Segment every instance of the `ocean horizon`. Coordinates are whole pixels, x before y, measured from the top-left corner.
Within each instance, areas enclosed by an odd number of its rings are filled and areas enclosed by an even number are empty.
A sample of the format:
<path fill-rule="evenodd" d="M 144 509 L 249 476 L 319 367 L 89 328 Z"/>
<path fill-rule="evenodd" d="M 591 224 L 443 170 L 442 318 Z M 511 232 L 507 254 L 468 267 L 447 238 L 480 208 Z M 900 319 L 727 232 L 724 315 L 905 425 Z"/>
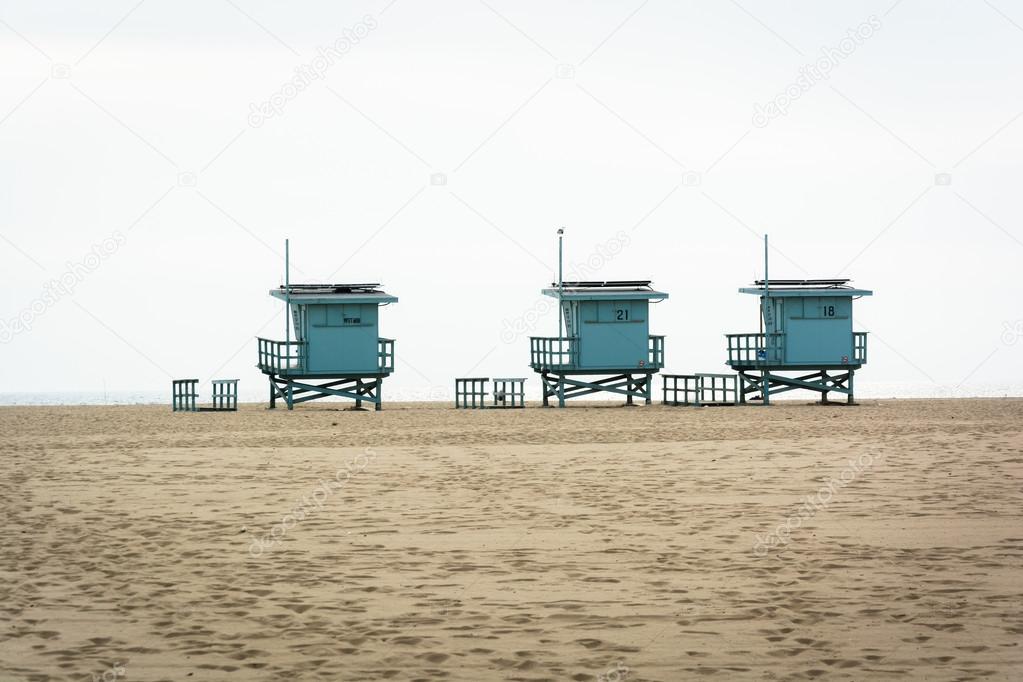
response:
<path fill-rule="evenodd" d="M 0 392 L 0 406 L 76 406 L 171 405 L 170 387 L 165 390 L 145 390 Z M 874 399 L 957 399 L 980 398 L 1023 398 L 1023 384 L 957 386 L 925 383 L 871 382 L 857 382 L 856 400 Z M 385 402 L 453 402 L 454 394 L 452 388 L 435 386 L 391 390 L 385 394 Z M 258 403 L 267 401 L 267 391 L 265 385 L 259 389 L 239 389 L 239 403 Z M 815 399 L 814 395 L 804 392 L 794 392 L 790 397 L 779 397 L 772 400 L 806 401 Z M 207 402 L 210 391 L 208 384 L 199 388 L 199 404 Z M 539 390 L 534 393 L 527 389 L 527 400 L 540 400 Z M 660 387 L 655 384 L 654 400 L 659 403 Z M 345 401 L 340 398 L 327 398 L 329 402 Z M 605 400 L 616 401 L 618 397 L 612 396 Z"/>

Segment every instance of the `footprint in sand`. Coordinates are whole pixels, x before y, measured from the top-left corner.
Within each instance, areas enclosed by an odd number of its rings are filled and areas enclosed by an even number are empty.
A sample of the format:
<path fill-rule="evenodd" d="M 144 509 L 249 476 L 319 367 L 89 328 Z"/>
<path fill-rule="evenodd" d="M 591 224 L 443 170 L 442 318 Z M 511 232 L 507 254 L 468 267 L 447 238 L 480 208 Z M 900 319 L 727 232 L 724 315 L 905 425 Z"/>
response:
<path fill-rule="evenodd" d="M 431 663 L 441 663 L 450 658 L 450 655 L 448 654 L 437 652 L 431 652 L 429 653 L 421 654 L 416 657 L 419 658 L 424 659 Z"/>

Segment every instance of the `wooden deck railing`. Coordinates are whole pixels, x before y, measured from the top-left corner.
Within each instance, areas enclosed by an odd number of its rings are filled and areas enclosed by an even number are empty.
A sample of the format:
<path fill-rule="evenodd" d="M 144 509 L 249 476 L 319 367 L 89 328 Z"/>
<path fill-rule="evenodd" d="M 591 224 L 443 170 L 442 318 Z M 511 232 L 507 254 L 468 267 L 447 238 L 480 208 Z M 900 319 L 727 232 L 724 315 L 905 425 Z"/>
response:
<path fill-rule="evenodd" d="M 728 364 L 744 366 L 762 364 L 778 364 L 784 362 L 785 356 L 785 332 L 777 332 L 768 335 L 763 333 L 725 334 L 728 341 Z M 852 364 L 864 364 L 867 360 L 867 332 L 853 332 L 853 353 Z"/>
<path fill-rule="evenodd" d="M 284 342 L 257 337 L 258 347 L 258 367 L 261 371 L 276 373 L 301 370 L 304 365 L 306 348 L 305 342 L 298 341 Z"/>
<path fill-rule="evenodd" d="M 573 370 L 584 369 L 580 361 L 580 339 L 576 337 L 530 337 L 530 364 L 534 369 L 563 370 Z M 661 369 L 664 365 L 664 335 L 650 335 L 648 342 L 648 355 L 643 365 L 643 369 Z"/>
<path fill-rule="evenodd" d="M 257 338 L 258 344 L 258 367 L 263 371 L 275 373 L 298 372 L 305 368 L 307 353 L 307 342 L 296 341 L 286 342 L 261 338 Z M 394 352 L 395 340 L 387 338 L 378 338 L 378 367 L 381 372 L 393 372 L 395 356 Z"/>
<path fill-rule="evenodd" d="M 393 372 L 394 368 L 394 350 L 395 340 L 387 338 L 378 338 L 378 367 L 381 372 Z"/>

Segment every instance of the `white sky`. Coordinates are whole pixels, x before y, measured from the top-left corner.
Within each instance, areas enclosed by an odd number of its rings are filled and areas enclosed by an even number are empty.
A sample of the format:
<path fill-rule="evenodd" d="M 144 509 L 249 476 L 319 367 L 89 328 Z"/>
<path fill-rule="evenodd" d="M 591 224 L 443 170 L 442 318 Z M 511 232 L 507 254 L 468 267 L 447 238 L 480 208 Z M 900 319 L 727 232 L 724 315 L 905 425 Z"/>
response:
<path fill-rule="evenodd" d="M 672 298 L 653 309 L 651 332 L 665 334 L 668 371 L 723 371 L 725 332 L 757 331 L 756 300 L 735 291 L 762 273 L 760 234 L 772 235 L 772 277 L 849 276 L 876 296 L 857 302 L 857 328 L 871 331 L 869 365 L 857 376 L 859 390 L 883 395 L 1023 393 L 1023 307 L 1021 300 L 1023 141 L 1023 8 L 1006 0 L 840 2 L 561 2 L 477 0 L 282 3 L 257 0 L 22 2 L 0 1 L 0 323 L 1 391 L 164 390 L 172 377 L 239 377 L 247 394 L 266 392 L 257 369 L 255 335 L 283 338 L 282 306 L 266 292 L 282 280 L 283 239 L 291 237 L 295 281 L 381 281 L 401 302 L 383 311 L 382 335 L 397 338 L 398 369 L 385 386 L 385 399 L 448 391 L 456 375 L 529 376 L 527 337 L 507 342 L 503 324 L 534 310 L 556 267 L 555 229 L 566 227 L 566 263 L 582 262 L 622 230 L 631 243 L 590 278 L 649 278 Z M 368 15 L 376 27 L 325 73 L 257 129 L 248 124 L 249 105 L 269 99 L 304 64 Z M 797 80 L 799 71 L 873 15 L 881 26 L 764 128 L 751 124 L 755 103 L 765 104 Z M 27 313 L 46 286 L 117 232 L 125 242 L 65 293 Z M 554 335 L 558 320 L 553 311 L 539 318 L 533 334 Z M 18 316 L 30 318 L 31 330 L 14 329 Z M 433 173 L 445 173 L 447 185 L 431 185 Z"/>

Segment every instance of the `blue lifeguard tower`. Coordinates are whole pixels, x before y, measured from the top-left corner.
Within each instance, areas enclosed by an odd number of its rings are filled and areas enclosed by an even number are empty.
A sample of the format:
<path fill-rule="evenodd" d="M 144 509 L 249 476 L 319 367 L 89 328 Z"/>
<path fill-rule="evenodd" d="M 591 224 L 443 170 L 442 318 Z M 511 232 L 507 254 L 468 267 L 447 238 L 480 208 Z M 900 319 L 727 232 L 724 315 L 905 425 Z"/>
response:
<path fill-rule="evenodd" d="M 559 229 L 559 281 L 542 290 L 543 294 L 559 300 L 559 335 L 555 337 L 530 337 L 531 367 L 540 374 L 543 391 L 543 406 L 549 406 L 549 399 L 556 396 L 560 408 L 568 399 L 603 392 L 625 395 L 627 405 L 632 405 L 634 398 L 642 398 L 647 405 L 651 402 L 652 378 L 664 365 L 663 336 L 649 335 L 650 303 L 667 299 L 669 294 L 652 289 L 650 280 L 563 282 L 561 276 L 561 237 L 563 231 Z"/>
<path fill-rule="evenodd" d="M 378 412 L 382 406 L 381 390 L 383 379 L 391 374 L 394 368 L 394 339 L 379 337 L 379 308 L 399 300 L 381 290 L 378 284 L 290 284 L 287 274 L 285 285 L 270 291 L 270 295 L 286 303 L 286 341 L 258 338 L 258 368 L 268 377 L 270 385 L 270 408 L 275 408 L 277 398 L 283 399 L 290 411 L 297 403 L 333 396 L 353 399 L 358 409 L 364 400 L 373 404 Z M 290 338 L 290 326 L 293 322 L 295 339 Z"/>
<path fill-rule="evenodd" d="M 754 282 L 754 287 L 740 288 L 739 292 L 760 297 L 762 331 L 758 333 L 728 334 L 728 365 L 739 373 L 739 401 L 758 400 L 769 405 L 771 395 L 802 388 L 821 393 L 821 404 L 827 404 L 830 391 L 845 394 L 847 404 L 854 404 L 854 373 L 867 362 L 867 333 L 853 331 L 853 300 L 872 295 L 872 291 L 851 287 L 848 279 L 769 279 L 767 273 L 767 239 L 765 235 L 765 278 Z"/>

